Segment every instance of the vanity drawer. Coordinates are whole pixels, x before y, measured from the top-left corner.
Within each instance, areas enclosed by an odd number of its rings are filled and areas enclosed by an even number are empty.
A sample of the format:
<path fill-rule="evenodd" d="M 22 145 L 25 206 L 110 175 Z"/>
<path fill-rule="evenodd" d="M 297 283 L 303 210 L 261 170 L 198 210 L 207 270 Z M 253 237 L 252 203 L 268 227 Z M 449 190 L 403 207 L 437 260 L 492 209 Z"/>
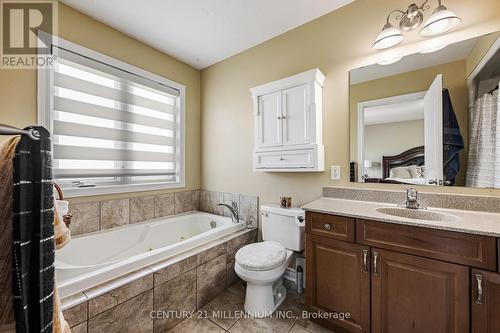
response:
<path fill-rule="evenodd" d="M 256 152 L 255 155 L 256 160 L 255 163 L 256 168 L 262 169 L 269 168 L 313 168 L 315 164 L 315 149 L 306 149 L 304 150 L 291 150 L 285 151 L 263 152 Z"/>
<path fill-rule="evenodd" d="M 355 242 L 355 219 L 353 218 L 310 212 L 306 212 L 306 232 L 315 235 L 336 239 L 352 242 Z"/>
<path fill-rule="evenodd" d="M 492 237 L 453 232 L 426 228 L 409 226 L 358 219 L 356 223 L 356 234 L 357 242 L 364 245 L 387 249 L 435 259 L 491 270 L 496 270 L 497 266 L 496 239 Z"/>

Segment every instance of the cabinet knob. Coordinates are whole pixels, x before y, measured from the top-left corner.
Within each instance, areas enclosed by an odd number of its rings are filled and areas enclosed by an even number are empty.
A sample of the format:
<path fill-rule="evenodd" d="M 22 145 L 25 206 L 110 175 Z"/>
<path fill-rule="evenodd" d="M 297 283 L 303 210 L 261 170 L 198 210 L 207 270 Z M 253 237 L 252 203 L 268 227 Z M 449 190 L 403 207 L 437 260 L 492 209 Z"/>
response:
<path fill-rule="evenodd" d="M 331 224 L 327 223 L 326 222 L 323 226 L 324 229 L 327 230 L 331 230 L 332 227 Z"/>
<path fill-rule="evenodd" d="M 280 161 L 285 161 L 286 159 L 284 157 L 280 157 Z"/>

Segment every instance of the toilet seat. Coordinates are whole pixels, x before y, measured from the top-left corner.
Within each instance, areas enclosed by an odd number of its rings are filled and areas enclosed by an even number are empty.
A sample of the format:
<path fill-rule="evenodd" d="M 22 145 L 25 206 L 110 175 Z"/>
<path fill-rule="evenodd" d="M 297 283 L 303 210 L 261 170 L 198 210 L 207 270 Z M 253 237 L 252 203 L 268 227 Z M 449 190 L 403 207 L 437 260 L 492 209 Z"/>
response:
<path fill-rule="evenodd" d="M 247 245 L 238 250 L 235 256 L 236 263 L 241 267 L 247 270 L 254 271 L 264 271 L 271 270 L 283 264 L 287 258 L 287 251 L 280 243 L 271 241 L 265 241 Z"/>

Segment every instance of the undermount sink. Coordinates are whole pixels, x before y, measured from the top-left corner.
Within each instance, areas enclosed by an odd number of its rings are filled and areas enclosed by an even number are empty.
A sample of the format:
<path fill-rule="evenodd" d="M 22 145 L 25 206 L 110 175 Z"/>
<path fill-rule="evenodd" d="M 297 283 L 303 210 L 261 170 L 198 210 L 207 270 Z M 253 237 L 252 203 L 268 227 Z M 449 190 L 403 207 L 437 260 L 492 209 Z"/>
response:
<path fill-rule="evenodd" d="M 395 208 L 389 207 L 380 208 L 376 209 L 376 211 L 383 214 L 411 219 L 433 221 L 452 221 L 456 220 L 456 217 L 452 215 L 420 209 Z"/>

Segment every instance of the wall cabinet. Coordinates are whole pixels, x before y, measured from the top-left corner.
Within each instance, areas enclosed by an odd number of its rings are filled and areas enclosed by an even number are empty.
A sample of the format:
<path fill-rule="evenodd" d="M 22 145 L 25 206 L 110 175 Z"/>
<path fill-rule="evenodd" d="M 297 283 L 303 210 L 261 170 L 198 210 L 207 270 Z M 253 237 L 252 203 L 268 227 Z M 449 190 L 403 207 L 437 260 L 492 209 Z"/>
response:
<path fill-rule="evenodd" d="M 370 332 L 379 333 L 422 332 L 444 333 L 459 332 L 500 332 L 500 278 L 497 254 L 499 243 L 495 238 L 357 219 L 313 212 L 306 212 L 306 304 L 311 312 L 323 313 L 323 318 L 316 321 L 336 332 Z M 347 320 L 341 320 L 336 317 L 330 318 L 328 313 L 349 312 L 352 316 Z"/>
<path fill-rule="evenodd" d="M 317 68 L 309 71 L 276 81 L 265 84 L 251 89 L 252 96 L 254 103 L 254 171 L 260 171 L 287 172 L 324 171 L 324 148 L 322 142 L 322 90 L 325 77 Z"/>

